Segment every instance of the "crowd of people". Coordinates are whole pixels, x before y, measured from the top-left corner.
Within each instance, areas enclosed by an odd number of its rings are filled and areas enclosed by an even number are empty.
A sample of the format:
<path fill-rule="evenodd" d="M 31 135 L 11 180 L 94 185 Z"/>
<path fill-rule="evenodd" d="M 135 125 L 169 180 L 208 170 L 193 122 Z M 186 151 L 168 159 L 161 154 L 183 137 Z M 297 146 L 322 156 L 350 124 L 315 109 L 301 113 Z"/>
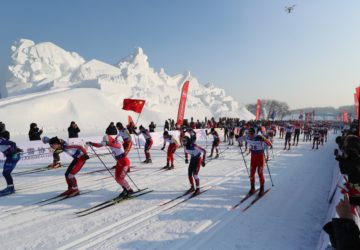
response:
<path fill-rule="evenodd" d="M 336 206 L 336 211 L 339 218 L 334 218 L 329 222 L 323 228 L 329 235 L 330 240 L 333 247 L 338 250 L 351 250 L 360 249 L 360 232 L 358 224 L 359 220 L 360 192 L 360 140 L 357 121 L 355 120 L 349 129 L 343 130 L 343 134 L 335 139 L 338 146 L 334 153 L 337 161 L 338 161 L 341 174 L 345 176 L 345 186 L 341 189 L 344 196 Z"/>

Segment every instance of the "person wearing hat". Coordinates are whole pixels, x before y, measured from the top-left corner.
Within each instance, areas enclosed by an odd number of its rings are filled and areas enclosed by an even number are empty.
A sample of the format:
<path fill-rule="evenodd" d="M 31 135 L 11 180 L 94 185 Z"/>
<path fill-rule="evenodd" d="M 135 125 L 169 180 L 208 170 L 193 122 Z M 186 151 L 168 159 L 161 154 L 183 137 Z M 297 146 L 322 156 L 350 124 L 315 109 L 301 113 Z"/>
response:
<path fill-rule="evenodd" d="M 114 123 L 115 122 L 111 122 L 107 128 L 105 133 L 108 135 L 117 135 L 118 132 L 116 127 Z"/>
<path fill-rule="evenodd" d="M 50 169 L 53 169 L 62 167 L 60 160 L 60 153 L 63 151 L 59 150 L 57 150 L 53 152 L 53 163 L 48 165 L 49 170 Z M 48 144 L 50 139 L 49 137 L 45 136 L 41 139 L 44 144 Z M 59 139 L 61 143 L 61 144 L 66 145 L 66 142 L 61 139 Z"/>
<path fill-rule="evenodd" d="M 130 195 L 134 192 L 125 178 L 127 174 L 127 173 L 130 169 L 130 160 L 129 160 L 125 151 L 122 145 L 118 140 L 113 138 L 109 135 L 104 135 L 103 138 L 102 142 L 98 143 L 90 142 L 86 142 L 86 144 L 91 146 L 98 147 L 108 146 L 111 150 L 115 159 L 116 159 L 115 174 L 115 178 L 116 182 L 120 184 L 123 189 L 122 193 L 118 196 L 121 197 L 126 197 Z"/>
<path fill-rule="evenodd" d="M 3 196 L 11 194 L 15 192 L 15 190 L 13 180 L 11 173 L 16 166 L 17 162 L 20 160 L 20 152 L 22 152 L 22 150 L 17 147 L 15 142 L 14 142 L 2 137 L 0 137 L 0 152 L 2 152 L 3 153 L 5 157 L 5 161 L 3 167 L 3 175 L 5 179 L 7 184 L 6 188 L 0 191 L 0 196 Z"/>
<path fill-rule="evenodd" d="M 43 132 L 43 130 L 38 128 L 37 124 L 35 123 L 31 123 L 30 125 L 30 129 L 28 135 L 29 135 L 29 139 L 30 141 L 41 140 L 41 137 L 40 137 Z"/>
<path fill-rule="evenodd" d="M 119 137 L 121 137 L 123 141 L 123 147 L 126 155 L 128 155 L 132 146 L 132 138 L 130 132 L 121 124 L 123 123 L 117 122 L 116 125 L 117 131 L 118 129 L 118 135 L 117 133 L 116 139 Z"/>
<path fill-rule="evenodd" d="M 151 147 L 153 143 L 152 136 L 151 138 L 150 132 L 141 125 L 140 126 L 139 128 L 140 132 L 135 134 L 138 135 L 142 134 L 145 139 L 146 142 L 145 143 L 144 149 L 145 157 L 146 157 L 145 161 L 142 162 L 145 163 L 152 163 L 150 152 Z"/>
<path fill-rule="evenodd" d="M 189 136 L 185 136 L 183 139 L 184 150 L 185 156 L 185 163 L 188 163 L 188 156 L 190 153 L 191 157 L 188 169 L 188 177 L 190 184 L 190 189 L 186 192 L 188 193 L 192 193 L 196 195 L 200 194 L 200 179 L 198 175 L 201 166 L 205 167 L 206 151 L 205 149 L 197 145 L 193 142 Z M 194 184 L 196 185 L 196 189 L 195 190 Z M 195 179 L 195 184 L 194 182 Z"/>
<path fill-rule="evenodd" d="M 259 178 L 260 185 L 260 189 L 259 194 L 260 196 L 264 194 L 264 188 L 265 180 L 263 172 L 265 163 L 265 158 L 264 149 L 266 144 L 272 148 L 271 142 L 262 135 L 255 135 L 255 129 L 251 127 L 248 131 L 248 135 L 237 138 L 239 142 L 246 141 L 250 150 L 251 154 L 250 169 L 250 181 L 251 187 L 248 193 L 251 194 L 255 193 L 255 172 L 257 171 Z"/>
<path fill-rule="evenodd" d="M 78 126 L 75 122 L 76 121 L 71 121 L 70 126 L 69 125 L 68 130 L 69 138 L 78 138 L 78 134 L 80 131 L 80 130 Z"/>
<path fill-rule="evenodd" d="M 62 140 L 57 137 L 52 137 L 54 138 L 49 139 L 49 143 L 52 149 L 56 152 L 64 152 L 71 156 L 73 160 L 68 167 L 65 173 L 65 178 L 68 185 L 68 189 L 60 195 L 70 197 L 75 196 L 79 194 L 77 183 L 75 176 L 81 169 L 85 163 L 89 158 L 86 150 L 83 146 L 79 145 L 68 145 Z"/>
<path fill-rule="evenodd" d="M 172 134 L 171 136 L 168 131 L 164 131 L 163 136 L 164 143 L 162 148 L 160 149 L 164 151 L 167 141 L 169 144 L 167 152 L 167 163 L 165 167 L 164 168 L 170 169 L 168 170 L 174 169 L 174 154 L 179 145 L 179 144 Z M 171 165 L 168 164 L 170 163 Z"/>
<path fill-rule="evenodd" d="M 206 135 L 210 135 L 210 133 L 213 137 L 213 141 L 211 150 L 211 154 L 208 156 L 210 157 L 214 156 L 213 155 L 214 148 L 216 150 L 216 154 L 215 158 L 218 158 L 219 156 L 219 152 L 218 147 L 220 142 L 220 138 L 217 132 L 214 128 L 211 128 L 210 132 L 209 134 L 207 130 L 205 130 L 206 134 Z"/>

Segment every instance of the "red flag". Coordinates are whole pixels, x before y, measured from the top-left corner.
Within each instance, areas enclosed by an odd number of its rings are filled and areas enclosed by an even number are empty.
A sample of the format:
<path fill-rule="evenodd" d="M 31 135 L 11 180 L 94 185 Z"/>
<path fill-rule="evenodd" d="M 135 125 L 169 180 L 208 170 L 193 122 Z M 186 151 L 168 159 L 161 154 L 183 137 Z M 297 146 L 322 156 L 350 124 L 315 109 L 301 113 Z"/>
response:
<path fill-rule="evenodd" d="M 348 112 L 343 112 L 343 121 L 346 123 L 348 123 L 349 119 L 348 114 Z"/>
<path fill-rule="evenodd" d="M 145 100 L 131 99 L 124 99 L 123 104 L 123 108 L 124 110 L 128 110 L 133 111 L 137 113 L 141 113 L 142 110 L 145 104 Z"/>
<path fill-rule="evenodd" d="M 259 120 L 260 118 L 260 112 L 261 104 L 260 99 L 257 100 L 256 111 L 256 120 Z"/>
<path fill-rule="evenodd" d="M 177 125 L 183 125 L 183 123 L 185 111 L 187 96 L 189 85 L 189 81 L 186 81 L 183 86 L 181 95 L 180 100 L 178 112 L 177 121 Z"/>

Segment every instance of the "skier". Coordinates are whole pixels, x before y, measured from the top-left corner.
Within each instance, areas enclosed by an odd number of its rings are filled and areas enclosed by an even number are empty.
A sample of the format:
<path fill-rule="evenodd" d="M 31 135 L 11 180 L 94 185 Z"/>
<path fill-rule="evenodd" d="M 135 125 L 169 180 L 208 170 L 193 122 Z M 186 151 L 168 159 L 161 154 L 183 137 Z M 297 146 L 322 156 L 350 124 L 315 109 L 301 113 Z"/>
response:
<path fill-rule="evenodd" d="M 58 155 L 63 151 L 61 150 L 54 150 L 53 155 L 53 163 L 48 165 L 49 170 L 50 169 L 53 169 L 62 167 L 60 160 L 60 156 Z M 43 137 L 42 138 L 42 142 L 45 144 L 49 143 L 50 138 L 46 136 L 45 136 Z M 67 145 L 67 143 L 61 139 L 59 139 L 60 141 L 63 145 Z"/>
<path fill-rule="evenodd" d="M 73 159 L 65 173 L 65 178 L 68 185 L 68 189 L 60 195 L 62 196 L 72 197 L 79 194 L 77 183 L 75 176 L 80 170 L 89 158 L 89 157 L 85 148 L 79 145 L 68 145 L 62 140 L 57 137 L 54 137 L 49 140 L 50 147 L 59 152 L 64 152 L 70 155 Z"/>
<path fill-rule="evenodd" d="M 153 141 L 149 131 L 146 129 L 145 129 L 141 124 L 139 128 L 140 132 L 135 134 L 138 135 L 142 134 L 146 141 L 145 144 L 144 149 L 145 157 L 146 157 L 145 161 L 142 162 L 145 163 L 152 163 L 150 152 L 151 146 L 152 148 Z"/>
<path fill-rule="evenodd" d="M 130 169 L 130 161 L 127 156 L 127 154 L 124 149 L 120 142 L 115 138 L 116 139 L 113 138 L 109 135 L 104 135 L 103 138 L 102 142 L 98 143 L 90 142 L 86 142 L 87 145 L 90 145 L 99 148 L 99 147 L 108 146 L 111 150 L 115 159 L 116 159 L 115 174 L 115 180 L 120 184 L 123 189 L 122 193 L 118 196 L 121 197 L 126 197 L 130 195 L 134 192 L 133 190 L 125 179 L 126 176 Z"/>
<path fill-rule="evenodd" d="M 247 141 L 250 148 L 251 155 L 250 166 L 250 181 L 251 187 L 248 193 L 251 194 L 255 193 L 255 174 L 256 169 L 259 177 L 260 187 L 259 195 L 262 196 L 264 193 L 264 188 L 265 180 L 263 172 L 265 161 L 265 156 L 264 152 L 265 144 L 272 148 L 271 142 L 262 135 L 255 135 L 255 128 L 249 128 L 247 136 L 243 136 L 238 138 L 239 141 Z"/>
<path fill-rule="evenodd" d="M 4 154 L 5 158 L 5 160 L 3 168 L 3 175 L 5 179 L 7 184 L 6 188 L 0 191 L 0 196 L 3 196 L 11 194 L 15 192 L 15 190 L 13 180 L 11 174 L 17 163 L 20 159 L 20 152 L 22 152 L 22 150 L 17 147 L 15 142 L 14 142 L 2 137 L 0 137 L 0 151 Z"/>
<path fill-rule="evenodd" d="M 118 122 L 116 123 L 116 127 L 118 130 L 118 134 L 116 138 L 116 139 L 120 136 L 122 138 L 123 142 L 123 147 L 126 154 L 127 155 L 128 155 L 132 146 L 132 138 L 129 131 L 124 127 L 123 127 L 122 123 Z"/>
<path fill-rule="evenodd" d="M 174 169 L 174 154 L 177 149 L 179 145 L 179 144 L 172 134 L 171 136 L 168 131 L 164 131 L 163 135 L 164 143 L 162 148 L 160 149 L 164 151 L 166 144 L 167 141 L 169 144 L 167 152 L 167 163 L 165 167 L 164 168 L 170 169 L 168 170 Z M 169 166 L 169 161 L 172 164 L 170 165 Z"/>
<path fill-rule="evenodd" d="M 230 126 L 229 129 L 229 141 L 228 145 L 234 145 L 234 139 L 235 135 L 234 130 L 235 129 L 234 126 Z"/>
<path fill-rule="evenodd" d="M 214 130 L 216 129 L 212 128 L 211 129 L 209 134 L 207 130 L 205 130 L 206 134 L 206 135 L 210 135 L 210 133 L 213 137 L 213 141 L 211 150 L 211 154 L 208 156 L 210 157 L 214 156 L 213 155 L 214 148 L 216 150 L 216 154 L 215 158 L 218 158 L 219 156 L 219 152 L 218 148 L 220 141 L 220 139 L 218 133 Z"/>
<path fill-rule="evenodd" d="M 313 139 L 313 144 L 312 149 L 314 149 L 316 143 L 316 148 L 317 150 L 320 143 L 320 132 L 318 128 L 316 126 L 313 130 L 313 135 L 312 133 L 313 137 L 312 135 Z"/>
<path fill-rule="evenodd" d="M 299 138 L 301 131 L 300 123 L 296 123 L 295 126 L 294 134 L 293 143 L 293 147 L 295 144 L 295 140 L 296 142 L 296 146 L 298 145 L 299 139 Z"/>
<path fill-rule="evenodd" d="M 188 154 L 192 155 L 191 156 L 190 163 L 188 169 L 188 177 L 190 184 L 190 189 L 186 192 L 189 193 L 194 192 L 194 195 L 198 195 L 200 192 L 200 180 L 198 176 L 201 164 L 204 168 L 205 167 L 205 163 L 206 153 L 205 149 L 197 145 L 187 136 L 183 137 L 183 141 L 186 163 L 188 162 Z M 195 190 L 194 184 L 194 178 L 195 180 L 196 188 Z"/>
<path fill-rule="evenodd" d="M 288 150 L 290 150 L 291 140 L 291 138 L 293 130 L 292 126 L 289 124 L 288 124 L 285 129 L 285 143 L 284 150 L 286 150 L 286 147 L 288 143 Z"/>

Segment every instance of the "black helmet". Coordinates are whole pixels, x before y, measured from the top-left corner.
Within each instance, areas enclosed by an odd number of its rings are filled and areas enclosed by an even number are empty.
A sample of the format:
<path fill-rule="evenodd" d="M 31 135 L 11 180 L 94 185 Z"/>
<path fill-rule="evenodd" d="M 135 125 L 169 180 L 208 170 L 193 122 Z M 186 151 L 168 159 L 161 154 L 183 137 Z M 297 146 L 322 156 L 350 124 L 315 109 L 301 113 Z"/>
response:
<path fill-rule="evenodd" d="M 248 132 L 251 133 L 255 133 L 255 129 L 253 128 L 249 128 Z"/>
<path fill-rule="evenodd" d="M 139 127 L 140 130 L 144 130 L 144 128 L 141 124 Z"/>
<path fill-rule="evenodd" d="M 61 143 L 58 137 L 52 137 L 51 139 L 50 137 L 49 143 L 50 145 L 57 144 L 61 144 Z"/>
<path fill-rule="evenodd" d="M 169 135 L 168 131 L 164 131 L 163 136 L 168 136 Z"/>
<path fill-rule="evenodd" d="M 119 129 L 123 129 L 124 128 L 121 122 L 117 122 L 116 125 L 117 128 Z"/>
<path fill-rule="evenodd" d="M 216 130 L 213 128 L 212 127 L 210 131 L 213 132 Z"/>

